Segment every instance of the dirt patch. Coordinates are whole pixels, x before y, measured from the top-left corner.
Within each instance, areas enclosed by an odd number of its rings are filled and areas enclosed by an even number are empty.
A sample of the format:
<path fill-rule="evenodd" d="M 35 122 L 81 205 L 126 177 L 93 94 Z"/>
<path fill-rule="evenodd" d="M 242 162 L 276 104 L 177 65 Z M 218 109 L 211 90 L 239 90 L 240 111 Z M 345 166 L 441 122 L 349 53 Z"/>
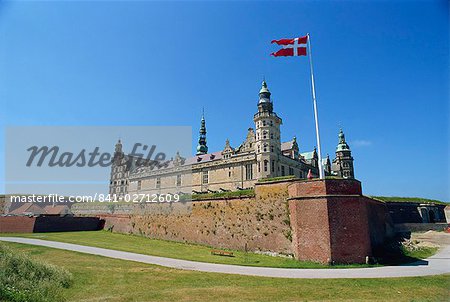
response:
<path fill-rule="evenodd" d="M 440 247 L 444 247 L 450 245 L 450 235 L 449 233 L 433 231 L 426 231 L 428 232 L 420 233 L 412 233 L 411 236 L 411 241 L 417 241 L 423 246 L 434 247 L 438 246 Z"/>

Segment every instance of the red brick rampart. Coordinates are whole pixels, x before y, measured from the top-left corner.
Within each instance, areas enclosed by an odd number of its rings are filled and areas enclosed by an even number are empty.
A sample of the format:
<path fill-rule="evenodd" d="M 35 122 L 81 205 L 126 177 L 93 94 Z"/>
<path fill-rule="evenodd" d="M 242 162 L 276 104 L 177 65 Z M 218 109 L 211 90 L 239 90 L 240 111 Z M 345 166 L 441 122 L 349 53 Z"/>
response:
<path fill-rule="evenodd" d="M 62 216 L 45 215 L 34 217 L 22 216 L 0 216 L 0 233 L 21 233 L 44 232 L 53 232 L 76 231 L 82 231 L 99 230 L 103 228 L 104 221 L 95 217 L 80 217 Z"/>
<path fill-rule="evenodd" d="M 297 259 L 327 263 L 364 263 L 367 256 L 372 256 L 374 248 L 382 244 L 387 234 L 387 211 L 384 204 L 362 195 L 361 184 L 358 180 L 344 179 L 328 179 L 324 180 L 303 181 L 292 183 L 288 188 L 290 196 L 289 200 L 290 218 L 293 236 L 293 252 Z"/>
<path fill-rule="evenodd" d="M 0 233 L 32 233 L 35 225 L 36 217 L 18 216 L 7 216 L 5 217 L 0 217 Z"/>

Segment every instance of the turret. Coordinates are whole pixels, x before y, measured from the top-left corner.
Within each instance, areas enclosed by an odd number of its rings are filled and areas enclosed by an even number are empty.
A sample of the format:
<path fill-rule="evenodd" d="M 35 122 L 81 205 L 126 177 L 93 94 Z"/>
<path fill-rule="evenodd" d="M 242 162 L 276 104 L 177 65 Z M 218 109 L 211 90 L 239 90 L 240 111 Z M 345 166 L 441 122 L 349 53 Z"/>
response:
<path fill-rule="evenodd" d="M 122 144 L 120 139 L 119 139 L 115 146 L 115 153 L 122 153 Z"/>
<path fill-rule="evenodd" d="M 259 95 L 258 108 L 258 112 L 273 112 L 273 105 L 271 99 L 271 93 L 268 88 L 265 80 L 263 80 L 261 90 L 260 88 Z"/>
<path fill-rule="evenodd" d="M 255 151 L 257 159 L 257 172 L 256 174 L 258 179 L 279 176 L 280 174 L 279 159 L 281 154 L 280 127 L 282 121 L 273 110 L 273 104 L 271 98 L 271 94 L 268 88 L 267 84 L 264 79 L 261 88 L 259 92 L 258 111 L 254 116 L 256 141 L 255 139 Z"/>
<path fill-rule="evenodd" d="M 354 178 L 354 172 L 353 159 L 350 148 L 345 139 L 345 134 L 341 128 L 338 135 L 338 144 L 336 148 L 336 156 L 332 164 L 332 173 L 343 178 Z"/>
<path fill-rule="evenodd" d="M 124 154 L 122 148 L 122 143 L 120 138 L 117 143 L 115 145 L 115 149 L 113 159 L 113 163 L 119 164 L 123 158 L 124 156 Z"/>
<path fill-rule="evenodd" d="M 202 114 L 200 130 L 199 131 L 199 137 L 196 155 L 198 155 L 207 154 L 208 150 L 206 138 L 206 133 L 207 133 L 206 129 L 206 125 L 204 115 L 204 111 Z"/>

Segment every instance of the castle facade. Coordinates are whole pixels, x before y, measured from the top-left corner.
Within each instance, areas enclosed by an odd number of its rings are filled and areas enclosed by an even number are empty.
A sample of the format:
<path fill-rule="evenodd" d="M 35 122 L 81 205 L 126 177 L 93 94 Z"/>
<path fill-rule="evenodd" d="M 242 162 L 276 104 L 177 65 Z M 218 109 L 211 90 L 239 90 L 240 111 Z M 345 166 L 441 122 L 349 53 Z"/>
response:
<path fill-rule="evenodd" d="M 258 180 L 291 175 L 303 179 L 308 177 L 313 178 L 318 177 L 320 164 L 324 166 L 325 176 L 333 175 L 344 178 L 354 178 L 353 159 L 350 148 L 346 142 L 342 128 L 339 133 L 339 141 L 332 163 L 328 156 L 319 163 L 316 149 L 301 154 L 296 138 L 286 142 L 281 142 L 280 135 L 280 127 L 283 121 L 274 111 L 270 92 L 264 80 L 259 93 L 259 100 L 257 104 L 257 111 L 253 117 L 255 128 L 249 128 L 245 139 L 242 144 L 236 147 L 231 146 L 228 139 L 225 144 L 224 149 L 216 152 L 208 152 L 206 133 L 206 121 L 202 114 L 197 151 L 195 157 L 183 158 L 178 154 L 166 164 L 164 168 L 157 168 L 146 161 L 138 160 L 123 152 L 121 141 L 116 144 L 113 162 L 110 177 L 110 193 L 120 197 L 125 194 L 184 193 L 200 193 L 230 191 L 252 188 Z"/>

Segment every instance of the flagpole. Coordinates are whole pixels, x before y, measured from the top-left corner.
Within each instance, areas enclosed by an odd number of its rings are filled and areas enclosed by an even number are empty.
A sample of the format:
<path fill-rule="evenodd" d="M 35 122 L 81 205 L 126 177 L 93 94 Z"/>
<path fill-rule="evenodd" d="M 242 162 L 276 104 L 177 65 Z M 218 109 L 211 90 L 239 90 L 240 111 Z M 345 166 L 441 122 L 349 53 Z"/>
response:
<path fill-rule="evenodd" d="M 321 147 L 320 140 L 319 129 L 317 104 L 315 90 L 314 75 L 313 68 L 312 55 L 310 37 L 309 33 L 307 33 L 307 40 L 308 52 L 310 67 L 311 80 L 312 94 L 314 111 L 315 121 L 316 138 L 317 142 L 318 158 L 319 177 L 320 179 L 324 179 L 324 173 L 322 163 Z"/>

